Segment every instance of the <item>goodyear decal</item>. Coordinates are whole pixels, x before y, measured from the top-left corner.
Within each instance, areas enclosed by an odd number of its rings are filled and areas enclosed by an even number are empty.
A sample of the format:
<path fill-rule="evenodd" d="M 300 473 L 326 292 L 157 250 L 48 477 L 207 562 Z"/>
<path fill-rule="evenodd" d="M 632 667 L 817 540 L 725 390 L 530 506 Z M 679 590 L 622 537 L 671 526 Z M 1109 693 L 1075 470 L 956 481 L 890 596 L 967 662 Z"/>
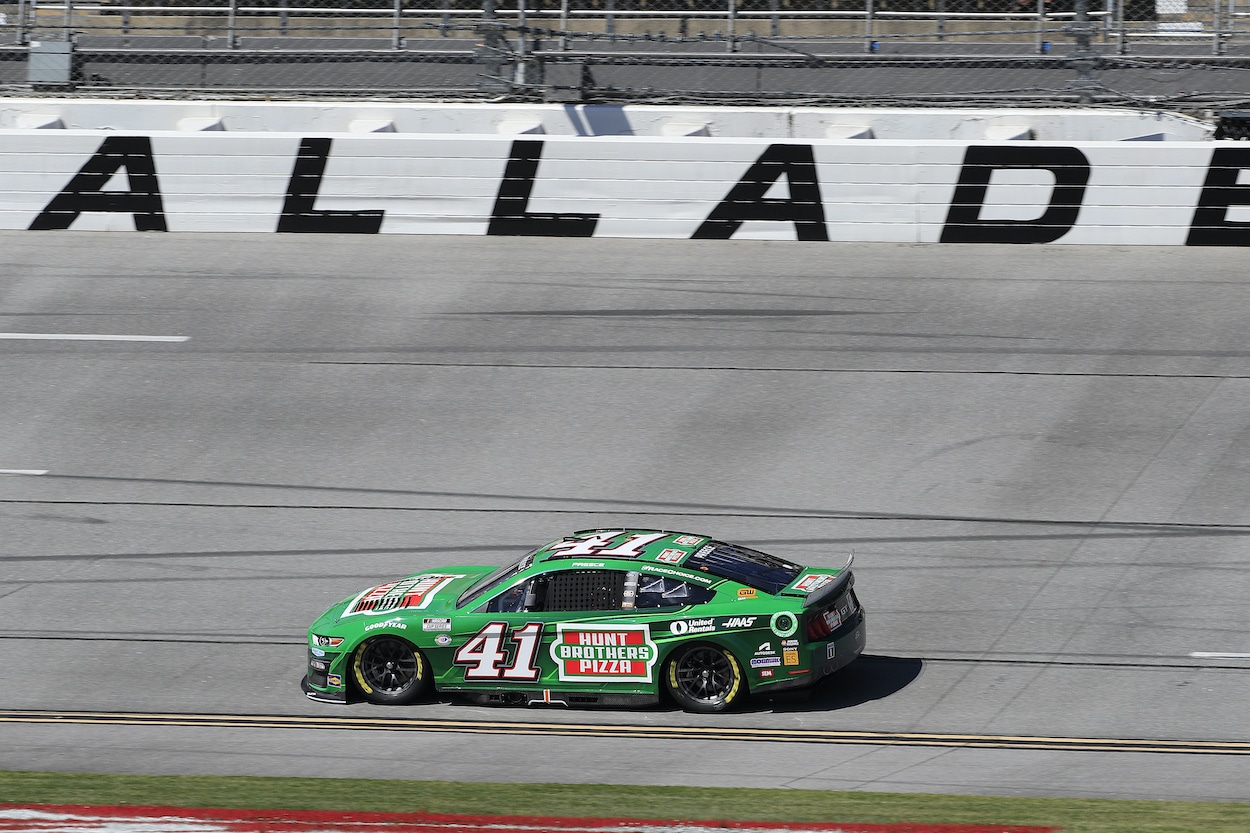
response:
<path fill-rule="evenodd" d="M 596 626 L 561 623 L 557 625 L 557 635 L 550 648 L 550 654 L 557 667 L 560 681 L 633 682 L 651 683 L 653 668 L 658 656 L 657 646 L 651 639 L 648 626 L 642 625 Z"/>

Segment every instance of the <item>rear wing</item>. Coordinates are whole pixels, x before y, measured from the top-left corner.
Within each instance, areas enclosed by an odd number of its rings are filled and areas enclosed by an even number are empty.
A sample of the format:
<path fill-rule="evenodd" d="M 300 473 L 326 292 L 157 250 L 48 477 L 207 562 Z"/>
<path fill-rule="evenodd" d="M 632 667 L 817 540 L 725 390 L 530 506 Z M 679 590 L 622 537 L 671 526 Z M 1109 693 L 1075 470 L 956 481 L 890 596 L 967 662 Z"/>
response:
<path fill-rule="evenodd" d="M 854 577 L 850 569 L 855 555 L 851 554 L 846 563 L 837 573 L 834 579 L 807 593 L 799 589 L 792 588 L 782 591 L 782 595 L 804 595 L 804 607 L 818 607 L 836 598 L 854 585 Z"/>

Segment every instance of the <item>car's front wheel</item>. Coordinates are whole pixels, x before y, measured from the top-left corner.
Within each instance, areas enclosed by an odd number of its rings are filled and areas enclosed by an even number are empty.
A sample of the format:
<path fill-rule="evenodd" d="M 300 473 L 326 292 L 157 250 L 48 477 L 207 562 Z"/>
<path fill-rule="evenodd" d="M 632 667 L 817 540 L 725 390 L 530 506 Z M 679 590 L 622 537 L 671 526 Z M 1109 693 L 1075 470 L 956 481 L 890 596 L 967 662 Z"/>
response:
<path fill-rule="evenodd" d="M 351 666 L 354 683 L 366 700 L 375 704 L 402 705 L 414 702 L 424 695 L 431 678 L 430 666 L 421 651 L 406 641 L 394 636 L 383 635 L 368 640 L 356 650 Z"/>
<path fill-rule="evenodd" d="M 695 712 L 720 712 L 730 707 L 746 689 L 741 666 L 729 651 L 711 644 L 695 644 L 678 650 L 668 664 L 666 678 L 668 690 L 678 704 L 685 710 Z"/>

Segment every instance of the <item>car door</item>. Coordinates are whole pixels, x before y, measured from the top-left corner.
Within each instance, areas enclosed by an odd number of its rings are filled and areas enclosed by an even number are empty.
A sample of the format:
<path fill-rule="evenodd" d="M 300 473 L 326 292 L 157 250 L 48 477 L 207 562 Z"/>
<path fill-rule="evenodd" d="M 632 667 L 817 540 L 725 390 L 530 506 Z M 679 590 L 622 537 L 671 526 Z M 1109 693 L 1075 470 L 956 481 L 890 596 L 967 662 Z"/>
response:
<path fill-rule="evenodd" d="M 534 689 L 539 688 L 572 691 L 643 691 L 652 689 L 657 651 L 646 624 L 639 623 L 628 591 L 632 582 L 636 592 L 637 574 L 625 570 L 558 566 L 516 581 L 455 620 L 453 666 L 444 687 Z"/>

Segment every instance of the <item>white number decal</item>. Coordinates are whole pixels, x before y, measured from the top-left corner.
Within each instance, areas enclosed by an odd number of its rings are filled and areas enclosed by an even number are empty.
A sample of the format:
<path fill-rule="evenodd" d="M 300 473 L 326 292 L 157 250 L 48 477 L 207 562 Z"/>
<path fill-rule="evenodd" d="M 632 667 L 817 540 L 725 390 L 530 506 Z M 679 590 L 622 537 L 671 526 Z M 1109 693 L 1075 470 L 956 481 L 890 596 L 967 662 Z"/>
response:
<path fill-rule="evenodd" d="M 586 538 L 558 543 L 549 548 L 554 552 L 559 552 L 566 556 L 599 556 L 625 558 L 636 558 L 640 556 L 642 548 L 651 543 L 667 536 L 667 533 L 637 533 L 629 535 L 626 540 L 615 547 L 608 549 L 609 545 L 623 533 L 617 532 L 603 532 Z"/>
<path fill-rule="evenodd" d="M 465 680 L 475 680 L 498 679 L 500 674 L 499 669 L 507 659 L 501 648 L 501 644 L 506 623 L 492 622 L 486 626 L 457 650 L 454 656 L 454 664 L 466 665 Z"/>
<path fill-rule="evenodd" d="M 503 678 L 509 680 L 534 681 L 538 679 L 540 672 L 534 663 L 541 640 L 542 623 L 530 623 L 521 628 L 515 629 L 511 632 L 511 638 L 516 646 L 516 650 L 512 665 L 503 671 Z"/>
<path fill-rule="evenodd" d="M 507 665 L 507 656 L 502 648 L 507 624 L 502 622 L 491 622 L 459 648 L 454 655 L 454 664 L 465 666 L 465 681 L 497 680 L 502 679 L 513 681 L 537 681 L 540 673 L 535 661 L 540 644 L 543 625 L 539 623 L 530 623 L 511 632 L 510 637 L 516 648 L 512 662 Z"/>

